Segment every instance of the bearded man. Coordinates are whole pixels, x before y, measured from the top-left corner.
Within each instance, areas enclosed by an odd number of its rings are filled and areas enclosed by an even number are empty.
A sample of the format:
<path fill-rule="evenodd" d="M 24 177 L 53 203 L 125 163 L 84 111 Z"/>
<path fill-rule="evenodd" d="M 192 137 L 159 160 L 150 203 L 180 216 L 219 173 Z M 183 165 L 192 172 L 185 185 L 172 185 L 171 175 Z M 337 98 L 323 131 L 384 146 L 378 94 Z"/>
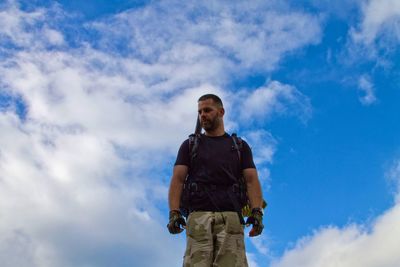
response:
<path fill-rule="evenodd" d="M 248 266 L 245 252 L 244 237 L 244 228 L 245 224 L 241 213 L 241 190 L 240 181 L 244 182 L 245 194 L 251 208 L 251 213 L 247 220 L 245 225 L 253 225 L 249 236 L 256 236 L 262 233 L 263 227 L 262 221 L 263 215 L 262 209 L 263 201 L 261 187 L 250 147 L 247 143 L 234 135 L 230 135 L 225 132 L 223 117 L 225 113 L 221 99 L 213 94 L 207 94 L 200 97 L 198 101 L 198 118 L 205 133 L 197 136 L 195 142 L 191 142 L 190 138 L 184 141 L 180 147 L 174 167 L 169 190 L 169 222 L 167 226 L 171 234 L 181 233 L 186 227 L 187 244 L 183 263 L 183 267 L 208 267 L 217 266 L 221 267 Z M 187 223 L 181 213 L 183 194 L 187 194 L 185 202 L 188 209 Z M 237 143 L 240 139 L 240 149 Z"/>

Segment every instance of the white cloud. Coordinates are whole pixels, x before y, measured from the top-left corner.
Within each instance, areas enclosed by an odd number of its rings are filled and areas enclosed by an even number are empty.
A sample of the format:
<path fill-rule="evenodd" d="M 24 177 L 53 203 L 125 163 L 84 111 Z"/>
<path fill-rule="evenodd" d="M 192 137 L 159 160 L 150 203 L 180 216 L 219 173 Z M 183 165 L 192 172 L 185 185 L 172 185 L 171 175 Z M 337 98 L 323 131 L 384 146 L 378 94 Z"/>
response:
<path fill-rule="evenodd" d="M 400 41 L 400 29 L 398 26 L 400 19 L 400 2 L 396 0 L 372 0 L 365 2 L 362 9 L 363 13 L 363 19 L 360 26 L 359 30 L 352 33 L 354 40 L 358 42 L 362 42 L 368 45 L 373 44 L 379 36 L 383 34 L 388 33 L 387 38 L 397 38 L 397 41 Z"/>
<path fill-rule="evenodd" d="M 254 245 L 258 252 L 262 254 L 267 256 L 270 254 L 268 241 L 264 234 L 260 236 L 252 238 L 251 239 L 252 244 Z"/>
<path fill-rule="evenodd" d="M 381 67 L 385 69 L 389 68 L 393 65 L 392 60 L 392 56 L 397 50 L 400 39 L 400 30 L 399 26 L 400 20 L 400 5 L 399 1 L 393 0 L 372 0 L 370 1 L 360 1 L 361 17 L 360 21 L 357 25 L 350 28 L 349 33 L 348 51 L 350 56 L 349 59 L 353 62 L 374 61 L 376 66 Z"/>
<path fill-rule="evenodd" d="M 251 253 L 246 253 L 246 255 L 249 267 L 259 267 L 259 265 L 257 263 L 255 254 Z"/>
<path fill-rule="evenodd" d="M 281 258 L 275 259 L 271 266 L 274 267 L 287 267 L 291 266 L 306 267 L 317 267 L 321 266 L 332 267 L 336 266 L 345 267 L 393 267 L 400 266 L 400 256 L 398 252 L 400 245 L 400 211 L 399 192 L 398 190 L 395 205 L 370 222 L 363 224 L 353 224 L 340 228 L 333 226 L 324 227 L 314 232 L 311 236 L 307 236 L 299 239 L 294 247 L 287 250 Z M 389 169 L 386 174 L 388 178 L 396 180 L 397 185 L 399 181 L 399 161 L 397 160 Z"/>
<path fill-rule="evenodd" d="M 22 124 L 15 115 L 7 113 L 0 116 L 1 127 L 3 131 L 0 143 L 1 151 L 0 172 L 1 192 L 0 257 L 6 259 L 9 264 L 4 266 L 14 266 L 16 261 L 31 263 L 17 266 L 59 266 L 82 265 L 91 253 L 101 255 L 113 247 L 123 246 L 127 251 L 120 255 L 128 262 L 134 262 L 153 248 L 163 252 L 163 244 L 170 242 L 163 226 L 155 220 L 160 216 L 149 200 L 145 192 L 146 186 L 134 172 L 131 177 L 123 177 L 122 172 L 129 164 L 116 157 L 112 145 L 93 135 L 86 133 L 65 132 L 56 128 Z M 162 254 L 154 260 L 160 260 L 159 264 L 179 258 L 180 254 Z M 108 262 L 100 263 L 95 266 L 109 266 Z M 157 242 L 161 236 L 164 240 L 162 244 Z M 18 247 L 11 254 L 11 246 Z"/>
<path fill-rule="evenodd" d="M 277 143 L 276 139 L 272 135 L 272 134 L 267 131 L 263 130 L 256 130 L 258 131 L 253 131 L 245 134 L 246 140 L 248 140 L 251 146 L 258 148 L 254 152 L 254 160 L 256 164 L 272 163 L 274 154 L 276 150 Z"/>
<path fill-rule="evenodd" d="M 341 62 L 346 64 L 349 69 L 353 71 L 359 69 L 370 69 L 370 73 L 376 73 L 377 69 L 387 71 L 396 66 L 396 62 L 393 59 L 398 51 L 398 47 L 400 42 L 400 2 L 396 0 L 366 0 L 357 2 L 359 12 L 355 13 L 360 15 L 357 23 L 349 25 L 348 37 L 345 50 L 341 57 Z M 367 106 L 377 102 L 376 93 L 374 92 L 380 89 L 375 87 L 369 74 L 362 74 L 356 82 L 359 90 L 363 94 L 359 99 L 362 104 Z M 350 80 L 354 80 L 351 76 Z M 353 82 L 352 86 L 356 85 Z"/>
<path fill-rule="evenodd" d="M 49 43 L 49 44 L 54 45 L 62 45 L 65 43 L 64 38 L 64 36 L 58 31 L 52 29 L 44 28 L 42 33 L 47 39 Z"/>
<path fill-rule="evenodd" d="M 253 121 L 257 119 L 264 119 L 269 118 L 273 115 L 278 114 L 298 116 L 301 120 L 306 121 L 311 117 L 312 110 L 309 98 L 304 95 L 293 86 L 283 84 L 277 81 L 272 81 L 266 85 L 257 89 L 250 93 L 244 92 L 239 96 L 242 100 L 239 117 L 244 121 Z"/>
<path fill-rule="evenodd" d="M 279 13 L 272 2 L 257 1 L 251 4 L 245 4 L 239 1 L 232 1 L 227 5 L 220 2 L 211 3 L 194 1 L 186 1 L 184 6 L 180 1 L 165 1 L 136 10 L 128 11 L 119 15 L 116 20 L 92 24 L 99 30 L 108 32 L 116 38 L 127 40 L 128 45 L 126 49 L 149 61 L 181 63 L 189 57 L 195 65 L 195 61 L 206 62 L 216 74 L 219 79 L 224 78 L 224 74 L 231 72 L 240 74 L 246 69 L 273 70 L 284 54 L 311 44 L 319 43 L 321 36 L 321 31 L 319 18 L 304 13 L 281 9 Z M 102 40 L 108 48 L 111 45 L 108 40 Z"/>
<path fill-rule="evenodd" d="M 0 41 L 4 43 L 10 43 L 16 47 L 28 49 L 35 49 L 49 45 L 59 45 L 63 43 L 64 36 L 57 30 L 48 28 L 46 20 L 49 15 L 46 9 L 39 8 L 31 12 L 27 12 L 20 9 L 18 3 L 15 1 L 9 1 L 5 3 L 6 9 L 0 9 L 0 25 L 2 25 L 0 29 Z M 38 23 L 43 23 L 42 31 L 36 27 Z"/>
<path fill-rule="evenodd" d="M 372 84 L 371 79 L 368 75 L 364 75 L 360 77 L 358 83 L 359 89 L 363 94 L 364 95 L 360 97 L 360 102 L 365 105 L 370 105 L 376 102 L 377 101 L 374 90 L 375 91 L 373 83 Z"/>
<path fill-rule="evenodd" d="M 336 266 L 345 267 L 395 267 L 400 265 L 400 256 L 398 252 L 400 245 L 400 227 L 398 223 L 400 219 L 400 206 L 396 205 L 375 220 L 369 228 L 361 225 L 351 225 L 341 229 L 334 227 L 324 228 L 315 232 L 313 236 L 306 237 L 298 241 L 295 247 L 285 252 L 282 258 L 275 261 L 271 266 L 276 267 L 296 266 L 301 267 L 317 267 L 321 266 L 332 267 Z"/>
<path fill-rule="evenodd" d="M 15 109 L 3 109 L 0 114 L 0 256 L 2 266 L 122 266 L 127 263 L 143 266 L 175 266 L 180 264 L 183 251 L 183 237 L 170 236 L 165 229 L 166 214 L 162 214 L 166 200 L 167 178 L 160 176 L 166 161 L 174 157 L 180 143 L 194 128 L 196 112 L 196 100 L 202 94 L 210 92 L 229 97 L 232 93 L 222 88 L 233 75 L 255 69 L 267 71 L 275 68 L 284 55 L 318 41 L 321 35 L 317 18 L 304 13 L 285 10 L 281 13 L 261 2 L 249 7 L 236 3 L 232 5 L 199 6 L 205 13 L 194 14 L 190 4 L 184 6 L 174 1 L 178 8 L 162 3 L 157 3 L 111 17 L 107 20 L 84 25 L 85 30 L 97 29 L 101 40 L 89 40 L 72 48 L 68 48 L 68 39 L 61 30 L 53 27 L 55 23 L 48 10 L 22 11 L 15 2 L 11 2 L 0 9 L 0 42 L 8 45 L 1 48 L 5 53 L 0 63 L 1 89 L 5 94 L 21 98 L 27 107 L 27 113 L 24 119 L 19 118 Z M 271 162 L 275 147 L 267 145 L 257 156 L 261 162 Z M 283 93 L 288 104 L 299 103 L 298 92 L 288 88 L 288 94 Z M 130 45 L 124 51 L 110 50 L 116 42 L 122 45 L 126 42 Z M 263 15 L 260 22 L 251 15 L 256 12 Z M 285 104 L 280 103 L 278 108 L 283 109 Z M 267 133 L 262 134 L 273 140 Z"/>

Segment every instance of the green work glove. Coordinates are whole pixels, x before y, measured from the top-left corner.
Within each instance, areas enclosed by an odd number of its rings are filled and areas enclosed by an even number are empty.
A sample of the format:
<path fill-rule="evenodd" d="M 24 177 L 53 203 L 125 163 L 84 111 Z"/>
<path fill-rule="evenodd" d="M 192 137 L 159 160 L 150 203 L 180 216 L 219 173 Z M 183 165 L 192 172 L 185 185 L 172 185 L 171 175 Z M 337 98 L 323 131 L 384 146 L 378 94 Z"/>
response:
<path fill-rule="evenodd" d="M 253 208 L 251 214 L 247 219 L 246 222 L 246 226 L 248 226 L 251 224 L 252 224 L 252 228 L 250 231 L 249 236 L 251 237 L 260 235 L 262 233 L 264 226 L 262 222 L 263 218 L 263 214 L 262 209 L 258 208 Z"/>
<path fill-rule="evenodd" d="M 171 210 L 169 213 L 169 222 L 167 226 L 168 229 L 171 234 L 176 234 L 180 233 L 186 228 L 186 224 L 185 220 L 180 211 L 176 210 Z"/>

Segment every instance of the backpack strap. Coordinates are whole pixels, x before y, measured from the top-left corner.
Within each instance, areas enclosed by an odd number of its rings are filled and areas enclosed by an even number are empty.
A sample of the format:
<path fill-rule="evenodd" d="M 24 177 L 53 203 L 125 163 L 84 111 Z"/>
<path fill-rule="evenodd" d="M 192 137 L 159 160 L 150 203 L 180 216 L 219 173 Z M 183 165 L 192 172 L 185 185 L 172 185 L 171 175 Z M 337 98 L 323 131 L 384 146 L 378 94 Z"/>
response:
<path fill-rule="evenodd" d="M 187 218 L 190 212 L 191 199 L 190 198 L 191 185 L 192 185 L 191 181 L 189 181 L 189 175 L 187 175 L 184 182 L 183 187 L 183 189 L 181 195 L 180 206 L 180 210 L 183 216 Z M 201 134 L 200 133 L 196 134 L 194 133 L 189 135 L 189 148 L 190 164 L 191 168 L 193 168 L 197 154 L 198 148 L 200 141 Z"/>
<path fill-rule="evenodd" d="M 236 133 L 232 133 L 231 136 L 233 143 L 233 149 L 237 151 L 239 160 L 240 164 L 241 162 L 241 151 L 243 147 L 243 142 L 241 138 L 237 136 L 237 134 Z"/>
<path fill-rule="evenodd" d="M 189 148 L 190 162 L 192 167 L 193 165 L 194 159 L 196 158 L 199 144 L 200 143 L 201 135 L 202 134 L 190 134 L 189 137 Z"/>

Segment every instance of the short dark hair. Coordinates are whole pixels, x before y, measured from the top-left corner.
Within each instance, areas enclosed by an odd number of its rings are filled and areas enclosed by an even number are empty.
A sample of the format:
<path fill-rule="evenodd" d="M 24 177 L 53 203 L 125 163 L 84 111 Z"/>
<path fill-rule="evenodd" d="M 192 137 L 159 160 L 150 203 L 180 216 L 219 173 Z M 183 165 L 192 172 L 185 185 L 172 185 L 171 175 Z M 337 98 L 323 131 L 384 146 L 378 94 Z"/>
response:
<path fill-rule="evenodd" d="M 212 94 L 206 94 L 202 96 L 198 99 L 198 102 L 207 100 L 208 99 L 212 99 L 215 103 L 221 107 L 223 107 L 223 104 L 221 98 L 216 95 Z"/>

